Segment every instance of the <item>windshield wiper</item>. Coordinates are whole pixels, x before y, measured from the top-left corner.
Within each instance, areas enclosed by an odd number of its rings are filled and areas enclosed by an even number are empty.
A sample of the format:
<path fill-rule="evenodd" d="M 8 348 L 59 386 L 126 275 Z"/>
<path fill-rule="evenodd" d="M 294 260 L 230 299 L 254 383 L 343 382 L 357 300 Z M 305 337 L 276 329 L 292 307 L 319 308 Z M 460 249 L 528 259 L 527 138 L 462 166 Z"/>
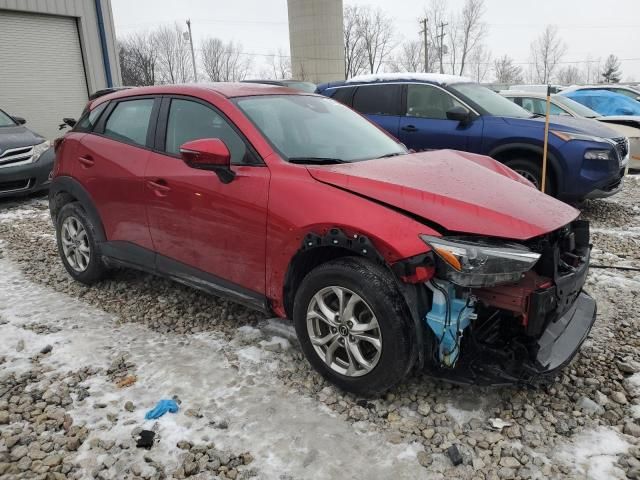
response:
<path fill-rule="evenodd" d="M 298 164 L 314 164 L 321 165 L 338 164 L 349 163 L 344 160 L 335 158 L 323 157 L 291 157 L 287 160 L 291 163 Z"/>
<path fill-rule="evenodd" d="M 375 157 L 378 159 L 387 158 L 398 156 L 406 154 L 402 152 L 393 152 L 395 153 L 391 153 L 383 155 L 379 157 Z"/>

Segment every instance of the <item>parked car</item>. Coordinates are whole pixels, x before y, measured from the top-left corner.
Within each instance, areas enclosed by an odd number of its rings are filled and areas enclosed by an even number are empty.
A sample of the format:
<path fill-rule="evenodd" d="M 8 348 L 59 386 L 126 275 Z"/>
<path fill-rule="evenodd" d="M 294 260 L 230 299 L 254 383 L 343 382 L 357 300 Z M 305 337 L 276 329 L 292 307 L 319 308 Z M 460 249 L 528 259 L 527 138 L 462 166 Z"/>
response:
<path fill-rule="evenodd" d="M 542 157 L 544 138 L 544 119 L 540 119 L 496 93 L 462 76 L 424 74 L 385 74 L 356 77 L 350 80 L 318 85 L 318 92 L 336 99 L 362 113 L 412 149 L 419 151 L 433 149 L 454 149 L 487 155 L 507 165 L 539 187 L 542 179 Z M 549 166 L 546 182 L 546 192 L 566 201 L 611 196 L 620 190 L 628 157 L 627 139 L 607 127 L 578 119 L 556 117 L 550 126 L 549 147 Z"/>
<path fill-rule="evenodd" d="M 640 102 L 619 94 L 602 90 L 574 90 L 572 91 L 563 91 L 560 95 L 567 97 L 597 112 L 601 115 L 611 117 L 616 117 L 619 121 L 632 126 L 640 127 Z"/>
<path fill-rule="evenodd" d="M 244 80 L 243 83 L 254 83 L 261 84 L 282 86 L 299 90 L 304 92 L 311 93 L 315 92 L 316 88 L 316 84 L 311 82 L 296 80 Z"/>
<path fill-rule="evenodd" d="M 614 93 L 620 94 L 633 99 L 633 100 L 640 101 L 640 88 L 632 86 L 621 85 L 617 84 L 609 84 L 607 85 L 576 86 L 567 87 L 562 90 L 567 92 L 587 90 L 592 91 L 608 91 Z"/>
<path fill-rule="evenodd" d="M 610 117 L 601 115 L 585 106 L 563 95 L 551 95 L 550 113 L 553 115 L 562 115 L 580 118 L 595 120 L 606 123 L 611 129 L 616 131 L 620 135 L 628 138 L 629 142 L 629 168 L 636 169 L 640 169 L 640 127 L 640 122 L 635 126 L 631 126 L 624 120 L 626 117 L 621 118 L 617 116 Z M 546 115 L 546 94 L 542 93 L 528 92 L 519 92 L 509 90 L 501 92 L 501 94 L 518 105 L 530 112 L 536 115 Z"/>
<path fill-rule="evenodd" d="M 17 196 L 36 192 L 48 188 L 50 174 L 53 166 L 54 154 L 49 142 L 23 125 L 27 122 L 22 117 L 12 116 L 0 109 L 0 197 Z"/>
<path fill-rule="evenodd" d="M 76 125 L 58 143 L 49 203 L 61 259 L 72 278 L 89 285 L 101 279 L 110 266 L 127 266 L 162 275 L 265 312 L 292 319 L 306 358 L 322 375 L 345 390 L 364 395 L 379 394 L 401 381 L 414 368 L 428 368 L 431 373 L 460 381 L 481 383 L 526 382 L 554 373 L 570 361 L 591 329 L 596 311 L 595 301 L 582 291 L 590 258 L 588 222 L 576 220 L 579 211 L 536 190 L 531 183 L 489 157 L 453 151 L 415 153 L 350 109 L 326 97 L 275 87 L 228 83 L 222 84 L 143 87 L 110 94 L 92 101 Z"/>

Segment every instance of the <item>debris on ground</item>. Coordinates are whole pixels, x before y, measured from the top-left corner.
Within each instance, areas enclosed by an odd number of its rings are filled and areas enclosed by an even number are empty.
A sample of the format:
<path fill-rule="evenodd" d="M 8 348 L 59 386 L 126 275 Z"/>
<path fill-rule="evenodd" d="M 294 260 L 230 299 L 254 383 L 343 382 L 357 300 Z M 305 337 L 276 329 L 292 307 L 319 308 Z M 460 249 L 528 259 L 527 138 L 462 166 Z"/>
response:
<path fill-rule="evenodd" d="M 178 404 L 173 400 L 162 399 L 158 402 L 156 406 L 145 414 L 145 419 L 148 420 L 157 419 L 161 417 L 167 413 L 177 413 L 179 409 Z"/>

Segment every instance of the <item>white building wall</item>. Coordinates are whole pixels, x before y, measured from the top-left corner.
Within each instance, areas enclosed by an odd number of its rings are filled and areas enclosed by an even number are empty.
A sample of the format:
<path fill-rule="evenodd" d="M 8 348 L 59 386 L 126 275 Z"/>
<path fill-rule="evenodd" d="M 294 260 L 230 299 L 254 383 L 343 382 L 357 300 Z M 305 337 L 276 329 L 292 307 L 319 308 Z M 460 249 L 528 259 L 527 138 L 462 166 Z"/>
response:
<path fill-rule="evenodd" d="M 107 83 L 101 45 L 95 1 L 91 0 L 0 0 L 0 16 L 3 10 L 57 15 L 77 18 L 81 48 L 86 72 L 88 90 L 92 92 L 106 87 Z M 101 7 L 105 30 L 109 61 L 113 86 L 121 85 L 121 77 L 117 53 L 111 5 L 111 0 L 101 0 Z M 19 48 L 19 39 L 16 39 L 16 45 L 0 45 L 0 48 Z"/>
<path fill-rule="evenodd" d="M 289 29 L 292 70 L 292 78 L 300 80 L 306 80 L 318 83 L 335 80 L 340 80 L 345 78 L 343 35 L 343 0 L 288 0 Z"/>

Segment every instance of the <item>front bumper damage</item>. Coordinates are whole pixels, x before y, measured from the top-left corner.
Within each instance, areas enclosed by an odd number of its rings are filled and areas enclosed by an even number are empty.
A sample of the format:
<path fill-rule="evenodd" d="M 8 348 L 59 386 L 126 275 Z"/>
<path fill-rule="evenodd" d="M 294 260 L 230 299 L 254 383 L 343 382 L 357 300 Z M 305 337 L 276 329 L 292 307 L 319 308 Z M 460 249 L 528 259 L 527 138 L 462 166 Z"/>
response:
<path fill-rule="evenodd" d="M 582 290 L 588 272 L 590 252 L 588 222 L 576 221 L 562 229 L 533 241 L 530 247 L 542 256 L 532 271 L 527 273 L 521 281 L 515 284 L 466 290 L 456 287 L 456 299 L 450 303 L 458 323 L 442 331 L 434 327 L 435 304 L 431 306 L 426 322 L 425 335 L 426 355 L 425 369 L 428 374 L 457 383 L 487 385 L 534 384 L 551 378 L 572 360 L 589 334 L 596 317 L 596 304 L 593 298 Z M 442 355 L 443 343 L 451 353 L 451 330 L 456 332 L 457 342 L 454 362 L 450 356 Z M 460 309 L 462 302 L 473 305 L 472 314 Z"/>

